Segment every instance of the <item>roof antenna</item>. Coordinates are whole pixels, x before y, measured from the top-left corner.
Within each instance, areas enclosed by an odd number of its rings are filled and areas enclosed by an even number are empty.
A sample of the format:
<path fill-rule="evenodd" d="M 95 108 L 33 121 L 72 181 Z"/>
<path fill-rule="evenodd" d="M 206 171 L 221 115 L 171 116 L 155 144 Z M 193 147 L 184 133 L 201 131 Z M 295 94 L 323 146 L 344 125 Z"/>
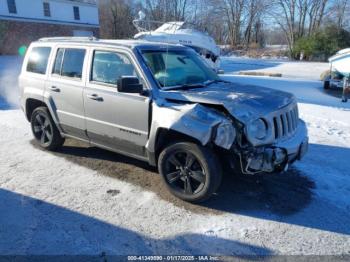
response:
<path fill-rule="evenodd" d="M 168 72 L 168 64 L 169 48 L 169 35 L 170 34 L 166 33 L 167 35 L 166 48 L 167 52 L 166 50 L 165 68 L 165 73 L 167 76 Z M 166 24 L 167 22 L 167 5 L 165 5 L 164 13 L 165 11 L 164 18 Z M 165 77 L 164 86 L 165 88 L 166 86 L 166 81 L 167 77 Z"/>

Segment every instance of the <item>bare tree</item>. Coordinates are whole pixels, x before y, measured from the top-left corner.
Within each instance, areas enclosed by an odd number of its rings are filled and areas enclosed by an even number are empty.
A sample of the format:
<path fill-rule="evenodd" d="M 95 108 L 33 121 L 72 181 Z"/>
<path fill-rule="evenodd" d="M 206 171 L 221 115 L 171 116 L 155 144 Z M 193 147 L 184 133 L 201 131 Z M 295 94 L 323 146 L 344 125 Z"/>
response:
<path fill-rule="evenodd" d="M 244 0 L 222 0 L 222 2 L 221 6 L 223 14 L 225 14 L 228 28 L 228 34 L 231 46 L 236 46 L 240 44 L 241 44 L 241 27 L 243 18 L 245 2 Z"/>
<path fill-rule="evenodd" d="M 262 18 L 270 4 L 270 1 L 262 0 L 248 0 L 250 1 L 246 1 L 246 19 L 244 33 L 244 42 L 248 48 L 252 42 L 257 43 L 263 44 L 263 33 L 262 26 L 263 28 Z"/>
<path fill-rule="evenodd" d="M 330 0 L 310 0 L 310 4 L 308 12 L 309 16 L 309 35 L 313 34 L 315 32 L 320 28 L 324 18 L 326 11 L 326 7 L 329 1 Z"/>
<path fill-rule="evenodd" d="M 101 28 L 100 33 L 102 37 L 107 38 L 127 38 L 131 37 L 135 33 L 135 29 L 132 24 L 132 20 L 135 15 L 129 1 L 125 0 L 100 0 L 100 18 Z"/>
<path fill-rule="evenodd" d="M 145 8 L 149 15 L 151 20 L 162 21 L 164 22 L 176 20 L 177 21 L 181 21 L 185 20 L 186 16 L 186 13 L 189 6 L 189 0 L 146 0 L 145 3 Z"/>
<path fill-rule="evenodd" d="M 328 14 L 331 19 L 330 20 L 336 25 L 338 29 L 342 29 L 347 27 L 349 25 L 350 5 L 350 0 L 335 0 L 333 5 L 330 9 L 330 10 Z"/>
<path fill-rule="evenodd" d="M 226 18 L 223 16 L 220 8 L 218 8 L 219 0 L 191 0 L 190 3 L 191 4 L 185 20 L 194 25 L 195 25 L 195 28 L 201 31 L 206 32 L 213 37 L 219 43 L 227 43 L 228 39 Z"/>
<path fill-rule="evenodd" d="M 274 3 L 275 9 L 271 13 L 285 34 L 288 44 L 291 55 L 295 43 L 298 39 L 304 36 L 309 36 L 313 34 L 319 30 L 325 17 L 327 5 L 330 1 L 328 0 L 275 0 Z"/>

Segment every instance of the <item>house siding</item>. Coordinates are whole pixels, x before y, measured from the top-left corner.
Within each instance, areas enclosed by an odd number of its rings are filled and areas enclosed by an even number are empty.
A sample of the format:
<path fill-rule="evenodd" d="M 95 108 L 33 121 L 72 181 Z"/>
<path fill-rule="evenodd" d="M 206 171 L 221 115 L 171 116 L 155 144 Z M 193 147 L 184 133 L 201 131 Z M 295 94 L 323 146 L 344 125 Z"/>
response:
<path fill-rule="evenodd" d="M 83 3 L 79 1 L 55 0 L 15 0 L 17 13 L 9 13 L 7 4 L 7 0 L 0 0 L 0 54 L 17 54 L 17 51 L 20 46 L 28 46 L 31 42 L 43 37 L 68 36 L 73 36 L 75 32 L 85 33 L 82 31 L 87 31 L 92 32 L 94 36 L 99 37 L 99 22 L 98 5 L 89 3 Z M 49 3 L 50 7 L 50 16 L 45 16 L 43 4 L 45 2 Z M 80 20 L 76 20 L 74 16 L 74 7 L 79 7 Z"/>
<path fill-rule="evenodd" d="M 9 13 L 7 4 L 7 0 L 0 0 L 0 17 L 10 17 L 14 19 L 19 18 L 34 19 L 51 21 L 59 21 L 69 23 L 73 23 L 77 22 L 93 26 L 99 26 L 98 8 L 96 5 L 88 4 L 84 4 L 79 2 L 59 0 L 15 0 L 16 4 L 17 12 L 16 14 Z M 47 2 L 50 4 L 51 16 L 47 18 L 44 14 L 43 6 L 43 2 Z M 79 7 L 80 20 L 78 21 L 74 19 L 74 6 Z"/>
<path fill-rule="evenodd" d="M 73 36 L 75 31 L 91 31 L 95 37 L 99 37 L 99 28 L 93 27 L 84 26 L 68 25 L 57 24 L 39 23 L 33 22 L 9 21 L 0 20 L 0 54 L 18 54 L 18 51 L 21 46 L 29 46 L 30 43 L 44 37 L 69 36 Z"/>

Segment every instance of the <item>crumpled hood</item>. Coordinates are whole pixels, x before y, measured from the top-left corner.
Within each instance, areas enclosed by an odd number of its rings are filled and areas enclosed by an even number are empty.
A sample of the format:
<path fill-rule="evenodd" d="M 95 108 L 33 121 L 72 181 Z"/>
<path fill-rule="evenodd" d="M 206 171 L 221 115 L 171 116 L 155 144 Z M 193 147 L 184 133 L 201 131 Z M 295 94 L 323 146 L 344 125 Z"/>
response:
<path fill-rule="evenodd" d="M 205 104 L 222 105 L 234 117 L 244 123 L 248 122 L 259 117 L 265 116 L 270 113 L 278 110 L 288 105 L 293 102 L 296 102 L 295 96 L 289 93 L 263 87 L 247 85 L 243 85 L 232 83 L 217 83 L 206 87 L 187 90 L 160 91 L 160 97 L 166 99 Z"/>

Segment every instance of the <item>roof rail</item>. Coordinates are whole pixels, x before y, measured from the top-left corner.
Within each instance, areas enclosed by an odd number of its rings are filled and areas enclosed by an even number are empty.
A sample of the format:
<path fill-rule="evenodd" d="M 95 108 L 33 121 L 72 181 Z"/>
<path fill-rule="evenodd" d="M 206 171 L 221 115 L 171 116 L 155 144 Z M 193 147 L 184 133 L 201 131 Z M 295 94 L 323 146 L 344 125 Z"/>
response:
<path fill-rule="evenodd" d="M 42 38 L 37 41 L 40 41 L 44 42 L 55 41 L 96 41 L 99 39 L 97 38 L 92 36 L 90 37 L 52 37 Z"/>

